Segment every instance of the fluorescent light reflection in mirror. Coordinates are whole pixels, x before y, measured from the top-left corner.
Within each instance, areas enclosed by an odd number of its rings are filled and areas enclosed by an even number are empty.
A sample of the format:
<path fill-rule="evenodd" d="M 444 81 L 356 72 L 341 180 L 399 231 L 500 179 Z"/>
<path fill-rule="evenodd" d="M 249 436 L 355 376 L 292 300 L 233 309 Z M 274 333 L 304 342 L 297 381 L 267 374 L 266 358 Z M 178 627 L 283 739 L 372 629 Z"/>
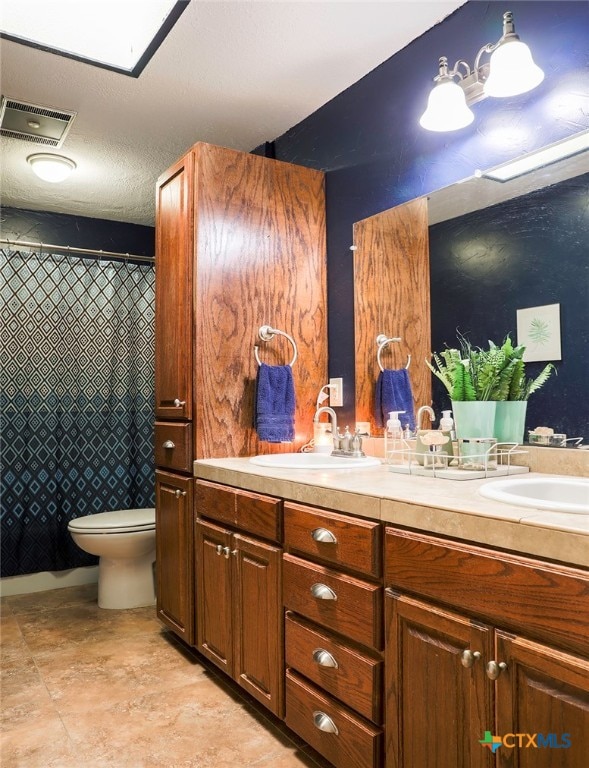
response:
<path fill-rule="evenodd" d="M 3 3 L 1 18 L 1 31 L 28 42 L 122 69 L 132 69 L 141 57 L 175 4 L 177 0 L 50 0 L 14 0 Z"/>

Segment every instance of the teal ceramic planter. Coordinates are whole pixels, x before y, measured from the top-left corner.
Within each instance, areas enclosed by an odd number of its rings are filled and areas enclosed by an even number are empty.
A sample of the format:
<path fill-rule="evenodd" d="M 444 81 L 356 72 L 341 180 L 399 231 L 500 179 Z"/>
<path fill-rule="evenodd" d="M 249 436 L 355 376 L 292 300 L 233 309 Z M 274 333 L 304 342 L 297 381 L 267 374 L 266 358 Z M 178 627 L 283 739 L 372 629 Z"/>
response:
<path fill-rule="evenodd" d="M 477 437 L 494 437 L 495 431 L 496 401 L 452 401 L 452 407 L 455 423 L 456 435 L 458 439 Z"/>
<path fill-rule="evenodd" d="M 511 442 L 521 444 L 524 439 L 525 423 L 527 407 L 527 401 L 501 401 L 496 403 L 495 426 L 494 435 L 498 442 Z"/>

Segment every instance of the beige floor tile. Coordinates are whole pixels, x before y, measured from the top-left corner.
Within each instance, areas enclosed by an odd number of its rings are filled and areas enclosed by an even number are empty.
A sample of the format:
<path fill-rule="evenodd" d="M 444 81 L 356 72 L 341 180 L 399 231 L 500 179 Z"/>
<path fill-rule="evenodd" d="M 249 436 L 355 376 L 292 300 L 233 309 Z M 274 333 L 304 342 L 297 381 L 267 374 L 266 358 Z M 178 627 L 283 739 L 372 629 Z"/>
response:
<path fill-rule="evenodd" d="M 0 684 L 2 705 L 0 718 L 3 732 L 26 725 L 36 725 L 43 722 L 43 718 L 56 716 L 57 712 L 47 689 L 31 657 L 24 657 L 20 663 L 15 661 L 11 665 L 3 666 L 0 675 Z"/>
<path fill-rule="evenodd" d="M 36 723 L 30 723 L 26 726 L 13 729 L 3 733 L 0 749 L 0 762 L 3 768 L 102 768 L 102 766 L 93 766 L 81 764 L 75 750 L 59 717 L 55 714 L 51 716 L 46 715 Z"/>
<path fill-rule="evenodd" d="M 97 603 L 97 583 L 83 585 L 7 597 L 6 599 L 13 613 L 20 616 L 31 612 L 36 614 L 57 609 Z"/>
<path fill-rule="evenodd" d="M 153 633 L 160 630 L 162 624 L 156 619 L 155 607 L 141 608 L 126 610 L 109 610 L 101 609 L 95 604 L 72 606 L 36 613 L 27 613 L 18 617 L 19 624 L 26 642 L 34 656 L 60 649 L 108 640 L 116 636 L 130 636 L 134 634 Z"/>
<path fill-rule="evenodd" d="M 6 596 L 2 596 L 0 599 L 0 617 L 8 616 L 12 614 L 12 609 L 9 602 L 9 598 Z"/>
<path fill-rule="evenodd" d="M 166 632 L 125 637 L 115 636 L 111 640 L 78 645 L 52 652 L 47 652 L 36 658 L 37 664 L 52 698 L 58 706 L 61 713 L 69 714 L 82 713 L 103 706 L 105 701 L 113 702 L 137 697 L 193 683 L 204 673 L 204 669 L 194 656 L 181 653 L 175 643 L 169 641 Z"/>
<path fill-rule="evenodd" d="M 11 614 L 3 615 L 0 619 L 0 657 L 3 664 L 8 663 L 14 654 L 19 658 L 23 653 L 23 648 L 26 648 L 21 630 L 16 617 Z"/>

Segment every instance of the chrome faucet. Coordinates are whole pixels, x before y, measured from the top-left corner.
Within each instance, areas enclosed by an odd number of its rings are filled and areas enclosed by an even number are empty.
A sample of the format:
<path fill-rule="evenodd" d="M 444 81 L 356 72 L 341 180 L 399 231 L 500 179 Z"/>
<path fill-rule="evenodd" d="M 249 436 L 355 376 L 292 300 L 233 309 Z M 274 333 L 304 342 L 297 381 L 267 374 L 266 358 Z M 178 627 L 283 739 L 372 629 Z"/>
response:
<path fill-rule="evenodd" d="M 331 407 L 327 406 L 318 407 L 315 413 L 313 421 L 318 424 L 320 420 L 320 415 L 324 413 L 328 413 L 330 417 L 332 429 L 332 436 L 334 443 L 334 449 L 336 445 L 335 441 L 338 433 L 337 420 L 337 416 L 335 412 Z"/>
<path fill-rule="evenodd" d="M 430 426 L 435 419 L 435 413 L 433 409 L 428 405 L 424 405 L 419 408 L 417 412 L 416 421 L 416 428 L 418 431 L 421 427 L 421 420 L 423 413 L 427 413 L 430 419 Z"/>

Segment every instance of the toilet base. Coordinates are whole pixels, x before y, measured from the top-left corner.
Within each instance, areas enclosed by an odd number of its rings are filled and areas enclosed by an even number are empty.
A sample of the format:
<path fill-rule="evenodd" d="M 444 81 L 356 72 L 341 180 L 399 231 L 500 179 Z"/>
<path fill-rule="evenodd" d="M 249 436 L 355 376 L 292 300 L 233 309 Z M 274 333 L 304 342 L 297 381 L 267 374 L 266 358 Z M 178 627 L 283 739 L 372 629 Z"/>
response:
<path fill-rule="evenodd" d="M 126 609 L 154 605 L 156 601 L 154 564 L 156 557 L 155 550 L 138 558 L 111 559 L 104 557 L 99 557 L 98 600 L 99 608 L 110 609 Z"/>

